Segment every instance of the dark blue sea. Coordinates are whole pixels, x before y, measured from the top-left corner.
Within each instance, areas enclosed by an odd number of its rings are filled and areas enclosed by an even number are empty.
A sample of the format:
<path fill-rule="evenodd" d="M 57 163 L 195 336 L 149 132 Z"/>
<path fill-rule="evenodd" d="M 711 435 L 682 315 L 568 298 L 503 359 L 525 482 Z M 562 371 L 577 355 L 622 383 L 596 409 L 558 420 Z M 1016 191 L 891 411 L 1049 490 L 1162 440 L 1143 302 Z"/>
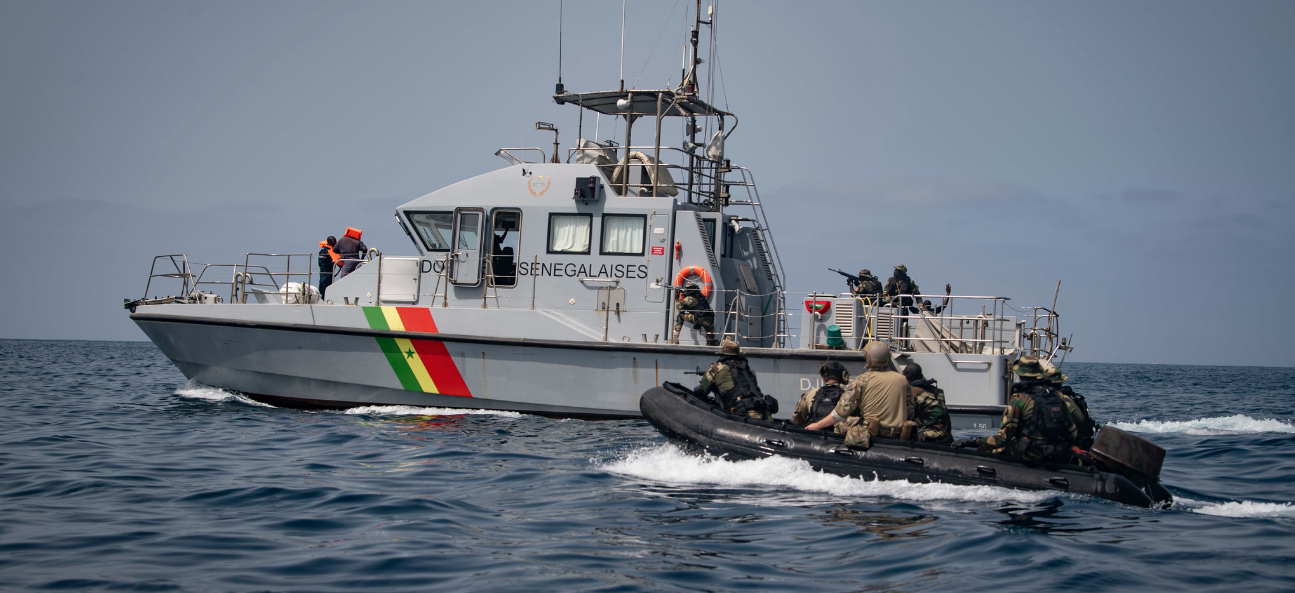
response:
<path fill-rule="evenodd" d="M 1295 589 L 1295 369 L 1068 363 L 1065 369 L 1098 418 L 1138 432 L 1169 450 L 1163 478 L 1178 500 L 1168 511 L 1134 508 L 1083 496 L 974 487 L 867 481 L 820 474 L 787 458 L 737 463 L 682 454 L 643 421 L 591 422 L 509 414 L 392 407 L 316 412 L 269 407 L 218 389 L 191 384 L 149 343 L 0 340 L 0 591 L 536 591 L 1058 591 L 1167 590 L 1253 592 Z"/>

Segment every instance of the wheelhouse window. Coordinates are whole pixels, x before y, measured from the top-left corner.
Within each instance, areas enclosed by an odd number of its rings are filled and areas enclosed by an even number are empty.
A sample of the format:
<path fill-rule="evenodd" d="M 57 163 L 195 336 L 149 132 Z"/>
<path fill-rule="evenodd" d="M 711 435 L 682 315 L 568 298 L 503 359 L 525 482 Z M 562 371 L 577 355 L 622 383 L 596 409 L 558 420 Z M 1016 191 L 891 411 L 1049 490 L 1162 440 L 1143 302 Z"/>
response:
<path fill-rule="evenodd" d="M 646 215 L 620 215 L 604 214 L 603 219 L 602 241 L 600 253 L 604 255 L 644 255 Z"/>
<path fill-rule="evenodd" d="M 590 253 L 592 218 L 591 214 L 550 214 L 549 224 L 548 253 L 573 253 L 586 254 Z"/>
<path fill-rule="evenodd" d="M 453 212 L 406 212 L 407 216 L 414 226 L 420 239 L 427 250 L 435 252 L 450 250 L 451 244 L 450 238 L 453 230 Z"/>
<path fill-rule="evenodd" d="M 521 212 L 516 210 L 495 210 L 492 215 L 492 240 L 490 248 L 491 281 L 493 285 L 509 287 L 516 285 L 516 256 L 520 246 Z"/>

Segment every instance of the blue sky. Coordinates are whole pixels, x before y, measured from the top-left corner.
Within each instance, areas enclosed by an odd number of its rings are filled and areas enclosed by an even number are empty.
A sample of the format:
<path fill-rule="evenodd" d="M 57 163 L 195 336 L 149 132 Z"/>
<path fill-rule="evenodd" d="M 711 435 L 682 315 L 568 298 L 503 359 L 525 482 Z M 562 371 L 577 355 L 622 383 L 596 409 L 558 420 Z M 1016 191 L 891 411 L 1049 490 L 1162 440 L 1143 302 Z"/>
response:
<path fill-rule="evenodd" d="M 1291 365 L 1295 263 L 1295 4 L 1288 2 L 976 2 L 732 2 L 718 6 L 719 76 L 714 100 L 742 117 L 726 155 L 755 171 L 794 290 L 838 289 L 840 279 L 826 267 L 882 271 L 902 262 L 928 291 L 949 281 L 959 293 L 1010 295 L 1016 305 L 1049 304 L 1059 279 L 1064 330 L 1075 331 L 1076 361 Z M 176 252 L 213 255 L 258 251 L 309 251 L 321 237 L 357 225 L 386 253 L 413 252 L 391 215 L 399 203 L 504 164 L 491 155 L 500 146 L 549 146 L 550 135 L 532 130 L 536 120 L 558 123 L 565 147 L 575 140 L 576 110 L 551 103 L 557 67 L 557 2 L 120 2 L 3 2 L 0 9 L 0 227 L 11 253 L 0 338 L 143 339 L 120 308 L 121 298 L 139 296 L 151 255 Z M 565 1 L 564 83 L 572 90 L 607 90 L 618 86 L 620 3 Z M 677 80 L 685 0 L 629 4 L 624 65 L 628 85 L 652 89 Z"/>

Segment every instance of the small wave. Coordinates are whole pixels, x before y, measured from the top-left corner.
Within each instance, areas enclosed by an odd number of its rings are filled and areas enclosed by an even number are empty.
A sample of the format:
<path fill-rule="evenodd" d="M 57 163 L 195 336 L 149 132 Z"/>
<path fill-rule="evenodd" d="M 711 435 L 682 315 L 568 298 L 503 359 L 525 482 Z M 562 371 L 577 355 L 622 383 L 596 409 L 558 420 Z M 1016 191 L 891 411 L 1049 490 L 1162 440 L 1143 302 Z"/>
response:
<path fill-rule="evenodd" d="M 456 409 L 436 407 L 423 407 L 403 405 L 385 405 L 381 406 L 364 406 L 346 409 L 341 413 L 353 415 L 384 416 L 436 416 L 459 415 L 489 415 L 512 418 L 520 418 L 524 415 L 518 412 L 482 409 Z"/>
<path fill-rule="evenodd" d="M 615 473 L 669 484 L 759 488 L 763 487 L 784 488 L 807 493 L 827 494 L 835 497 L 888 498 L 911 501 L 963 501 L 984 502 L 1011 501 L 1035 504 L 1053 497 L 1059 493 L 1021 491 L 989 486 L 965 486 L 936 483 L 917 484 L 904 481 L 888 481 L 851 478 L 815 471 L 806 461 L 777 456 L 755 460 L 735 461 L 709 456 L 690 455 L 673 445 L 659 445 L 633 451 L 623 458 L 602 465 L 603 469 Z"/>
<path fill-rule="evenodd" d="M 1191 511 L 1197 513 L 1224 517 L 1245 518 L 1295 518 L 1295 504 L 1289 503 L 1268 503 L 1247 501 L 1210 504 L 1204 504 L 1198 507 L 1187 507 Z"/>
<path fill-rule="evenodd" d="M 1150 433 L 1180 433 L 1192 435 L 1225 435 L 1271 433 L 1295 433 L 1295 426 L 1289 422 L 1275 419 L 1257 419 L 1240 414 L 1230 416 L 1205 418 L 1185 421 L 1166 421 L 1144 420 L 1135 423 L 1125 422 L 1113 422 L 1109 425 L 1131 432 Z"/>
<path fill-rule="evenodd" d="M 261 407 L 275 407 L 268 404 L 256 401 L 242 394 L 221 388 L 205 385 L 191 379 L 182 387 L 177 389 L 173 393 L 182 397 L 217 402 L 235 401 L 249 405 Z"/>

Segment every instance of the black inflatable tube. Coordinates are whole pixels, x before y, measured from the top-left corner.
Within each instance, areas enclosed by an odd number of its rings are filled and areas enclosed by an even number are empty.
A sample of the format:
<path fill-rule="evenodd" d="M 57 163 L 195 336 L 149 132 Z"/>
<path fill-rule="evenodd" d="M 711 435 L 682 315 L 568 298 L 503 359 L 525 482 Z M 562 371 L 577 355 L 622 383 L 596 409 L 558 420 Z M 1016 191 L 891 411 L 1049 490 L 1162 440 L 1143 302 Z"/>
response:
<path fill-rule="evenodd" d="M 1051 490 L 1080 493 L 1138 507 L 1160 506 L 1168 502 L 1169 494 L 1158 483 L 1149 489 L 1155 499 L 1123 476 L 1079 466 L 1033 467 L 982 452 L 929 444 L 876 439 L 867 451 L 847 448 L 839 435 L 801 429 L 785 421 L 764 422 L 729 414 L 691 395 L 690 391 L 676 384 L 668 383 L 648 390 L 640 398 L 642 415 L 665 436 L 715 455 L 726 455 L 731 459 L 754 459 L 777 455 L 807 460 L 814 469 L 844 476 L 908 481 L 918 483 L 936 482 L 960 485 L 986 485 L 1028 490 Z"/>

